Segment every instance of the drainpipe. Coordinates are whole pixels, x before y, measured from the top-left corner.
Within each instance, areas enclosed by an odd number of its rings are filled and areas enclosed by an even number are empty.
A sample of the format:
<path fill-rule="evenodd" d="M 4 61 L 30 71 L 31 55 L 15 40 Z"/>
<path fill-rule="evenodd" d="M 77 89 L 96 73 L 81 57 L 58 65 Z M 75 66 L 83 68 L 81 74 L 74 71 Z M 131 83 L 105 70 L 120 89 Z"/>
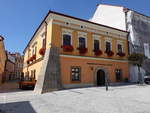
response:
<path fill-rule="evenodd" d="M 45 48 L 46 50 L 47 40 L 47 29 L 48 23 L 45 21 L 44 20 L 45 24 Z"/>
<path fill-rule="evenodd" d="M 128 8 L 123 8 L 123 12 L 125 13 L 125 23 L 126 31 L 128 31 L 128 28 L 127 17 L 129 10 Z M 128 44 L 128 54 L 130 54 L 129 43 L 130 43 L 129 40 L 129 31 L 127 36 Z"/>

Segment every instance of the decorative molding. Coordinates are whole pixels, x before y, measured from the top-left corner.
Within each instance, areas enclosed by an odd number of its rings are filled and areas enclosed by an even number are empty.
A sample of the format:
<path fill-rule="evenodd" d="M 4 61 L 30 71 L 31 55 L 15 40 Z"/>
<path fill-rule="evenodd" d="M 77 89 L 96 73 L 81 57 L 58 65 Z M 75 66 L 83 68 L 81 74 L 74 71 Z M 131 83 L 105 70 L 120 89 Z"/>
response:
<path fill-rule="evenodd" d="M 87 33 L 85 32 L 79 32 L 78 30 L 78 48 L 79 46 L 79 39 L 80 37 L 85 38 L 85 45 L 87 49 Z"/>
<path fill-rule="evenodd" d="M 42 57 L 36 60 L 27 66 L 29 67 L 43 60 L 44 57 Z"/>
<path fill-rule="evenodd" d="M 122 60 L 115 59 L 101 58 L 92 57 L 86 56 L 79 56 L 75 55 L 77 56 L 73 55 L 66 55 L 62 54 L 59 56 L 63 57 L 74 58 L 83 59 L 96 60 L 110 61 L 117 62 L 128 62 L 128 60 L 126 60 L 120 59 Z"/>
<path fill-rule="evenodd" d="M 113 33 L 108 33 L 108 32 L 95 29 L 84 26 L 82 29 L 80 26 L 76 25 L 76 26 L 72 24 L 66 25 L 65 23 L 57 22 L 59 21 L 55 22 L 57 21 L 53 21 L 53 24 L 56 24 L 64 27 L 68 27 L 73 29 L 82 30 L 87 31 L 85 32 L 90 32 L 101 35 L 106 35 L 112 37 L 119 38 L 125 40 L 127 40 L 127 37 L 125 36 Z"/>
<path fill-rule="evenodd" d="M 67 34 L 72 34 L 73 30 L 64 28 L 62 28 L 62 33 Z"/>
<path fill-rule="evenodd" d="M 62 40 L 61 38 L 62 42 L 61 40 L 63 46 L 63 35 L 66 35 L 64 34 L 69 35 L 71 36 L 71 46 L 72 44 L 72 34 L 73 30 L 69 29 L 62 28 Z"/>
<path fill-rule="evenodd" d="M 87 37 L 87 33 L 85 32 L 79 32 L 78 30 L 78 37 Z"/>

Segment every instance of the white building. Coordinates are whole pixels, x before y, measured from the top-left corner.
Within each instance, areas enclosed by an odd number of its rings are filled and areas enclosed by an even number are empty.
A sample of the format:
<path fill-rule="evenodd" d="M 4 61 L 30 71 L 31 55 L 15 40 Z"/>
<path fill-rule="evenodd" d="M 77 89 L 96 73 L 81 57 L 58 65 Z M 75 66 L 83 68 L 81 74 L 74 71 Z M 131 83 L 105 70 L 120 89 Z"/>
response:
<path fill-rule="evenodd" d="M 142 70 L 142 74 L 144 77 L 145 72 L 146 72 L 150 73 L 150 17 L 146 16 L 142 14 L 122 6 L 116 6 L 103 4 L 99 4 L 101 5 L 98 5 L 96 10 L 93 16 L 90 20 L 90 21 L 101 24 L 116 28 L 123 30 L 125 30 L 129 32 L 129 39 L 128 37 L 129 43 L 129 51 L 130 53 L 134 52 L 137 52 L 145 54 L 148 58 L 145 63 L 141 70 Z M 137 82 L 138 78 L 138 72 L 137 67 L 133 66 L 131 66 L 130 71 L 131 69 L 130 73 L 131 79 L 130 77 L 131 82 Z"/>

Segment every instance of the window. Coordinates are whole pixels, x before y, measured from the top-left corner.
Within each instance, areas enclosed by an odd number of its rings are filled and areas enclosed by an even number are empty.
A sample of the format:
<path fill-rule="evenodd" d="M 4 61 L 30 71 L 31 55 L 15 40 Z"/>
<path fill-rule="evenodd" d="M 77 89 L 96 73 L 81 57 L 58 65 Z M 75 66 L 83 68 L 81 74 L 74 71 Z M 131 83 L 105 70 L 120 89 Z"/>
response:
<path fill-rule="evenodd" d="M 35 56 L 37 52 L 37 47 L 35 47 Z"/>
<path fill-rule="evenodd" d="M 110 42 L 106 42 L 106 51 L 111 51 L 111 43 Z"/>
<path fill-rule="evenodd" d="M 85 38 L 81 37 L 79 37 L 79 48 L 86 48 L 86 42 Z"/>
<path fill-rule="evenodd" d="M 122 47 L 122 45 L 120 44 L 117 45 L 118 51 L 118 52 L 122 53 L 123 52 Z"/>
<path fill-rule="evenodd" d="M 31 78 L 30 78 L 32 81 L 33 77 L 33 70 L 31 70 Z"/>
<path fill-rule="evenodd" d="M 34 73 L 33 76 L 34 81 L 36 78 L 36 71 L 35 69 L 33 73 Z"/>
<path fill-rule="evenodd" d="M 120 69 L 116 69 L 115 71 L 116 77 L 116 81 L 121 81 L 122 79 L 122 70 Z"/>
<path fill-rule="evenodd" d="M 72 81 L 80 81 L 80 75 L 81 71 L 80 67 L 71 67 L 71 73 Z"/>
<path fill-rule="evenodd" d="M 35 80 L 36 74 L 36 70 L 31 70 L 31 78 L 29 79 L 34 80 Z"/>
<path fill-rule="evenodd" d="M 44 38 L 42 42 L 42 48 L 45 48 L 46 44 L 46 39 Z"/>
<path fill-rule="evenodd" d="M 99 40 L 94 40 L 94 50 L 99 50 Z"/>
<path fill-rule="evenodd" d="M 32 55 L 34 55 L 35 51 L 34 52 L 34 48 L 32 48 Z"/>
<path fill-rule="evenodd" d="M 63 36 L 63 46 L 67 45 L 71 45 L 71 35 L 65 34 Z"/>

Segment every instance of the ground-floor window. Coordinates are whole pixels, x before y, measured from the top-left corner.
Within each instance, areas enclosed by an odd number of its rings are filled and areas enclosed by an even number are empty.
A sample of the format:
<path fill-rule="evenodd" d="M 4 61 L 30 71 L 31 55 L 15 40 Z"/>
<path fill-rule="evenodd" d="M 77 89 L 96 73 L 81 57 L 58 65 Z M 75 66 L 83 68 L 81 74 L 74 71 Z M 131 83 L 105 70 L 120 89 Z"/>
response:
<path fill-rule="evenodd" d="M 116 77 L 116 81 L 121 81 L 122 79 L 122 70 L 120 69 L 116 69 L 115 72 Z"/>
<path fill-rule="evenodd" d="M 71 69 L 71 75 L 72 81 L 80 81 L 80 80 L 81 76 L 80 78 L 81 74 L 81 68 L 80 67 L 76 67 L 72 66 Z"/>
<path fill-rule="evenodd" d="M 36 78 L 36 70 L 34 70 L 34 72 L 33 77 L 35 81 Z"/>
<path fill-rule="evenodd" d="M 36 72 L 36 70 L 32 70 L 31 73 L 31 78 L 29 79 L 34 80 L 35 80 Z"/>

